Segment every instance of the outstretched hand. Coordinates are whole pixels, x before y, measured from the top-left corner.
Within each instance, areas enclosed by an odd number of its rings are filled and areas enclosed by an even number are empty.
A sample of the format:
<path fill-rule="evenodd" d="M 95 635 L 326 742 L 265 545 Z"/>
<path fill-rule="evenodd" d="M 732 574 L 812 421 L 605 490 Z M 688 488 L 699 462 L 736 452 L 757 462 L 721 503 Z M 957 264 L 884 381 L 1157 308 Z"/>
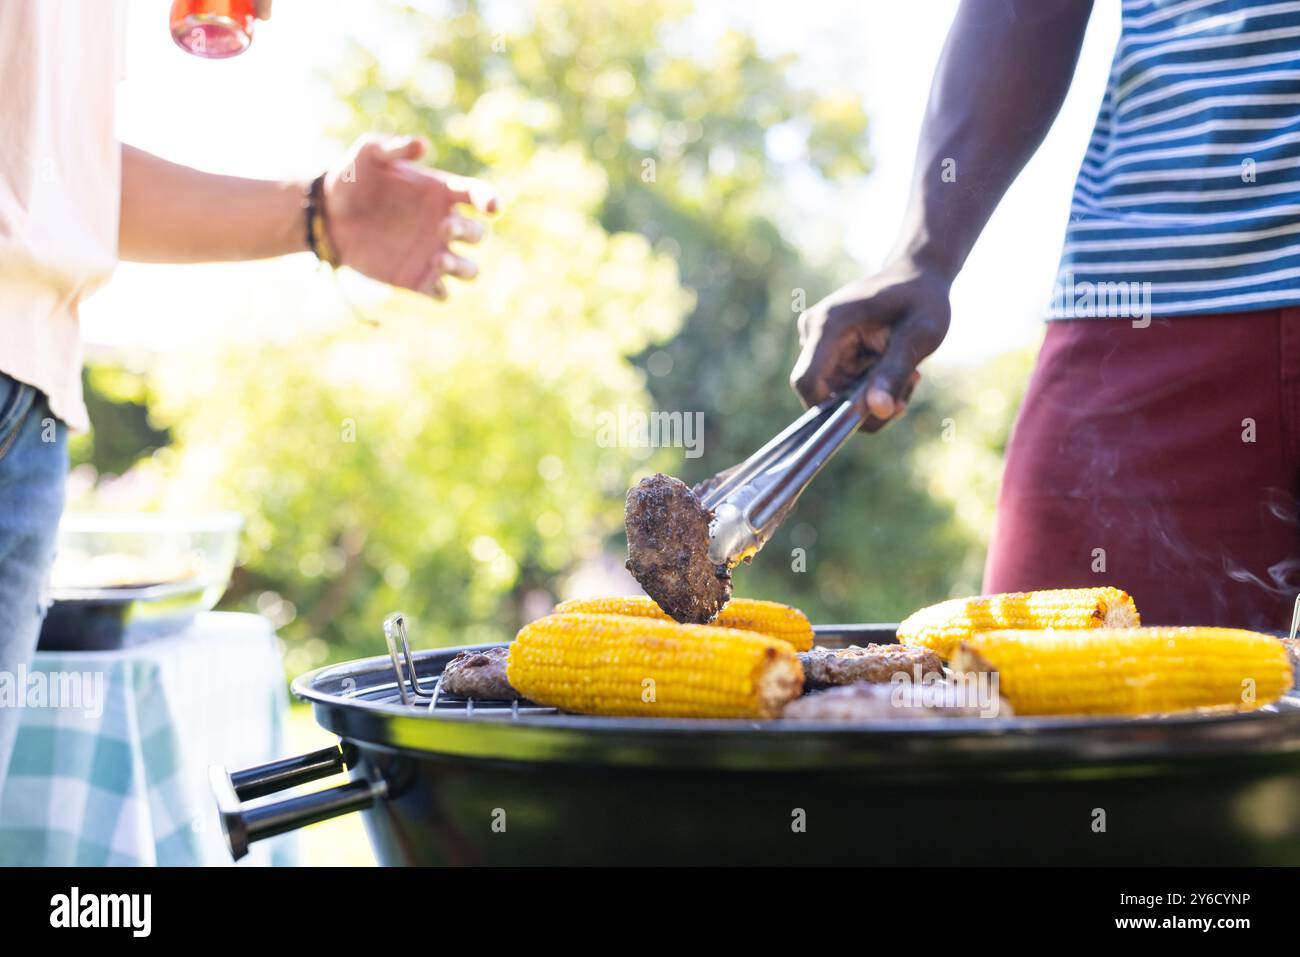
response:
<path fill-rule="evenodd" d="M 412 137 L 387 137 L 370 134 L 356 141 L 341 162 L 328 172 L 324 181 L 324 205 L 329 237 L 341 263 L 375 279 L 441 299 L 447 298 L 446 276 L 467 280 L 478 274 L 476 264 L 451 249 L 451 242 L 477 243 L 487 231 L 482 221 L 462 214 L 456 207 L 467 206 L 482 214 L 496 213 L 497 201 L 493 188 L 483 181 L 455 175 L 415 164 L 428 148 L 423 140 Z"/>

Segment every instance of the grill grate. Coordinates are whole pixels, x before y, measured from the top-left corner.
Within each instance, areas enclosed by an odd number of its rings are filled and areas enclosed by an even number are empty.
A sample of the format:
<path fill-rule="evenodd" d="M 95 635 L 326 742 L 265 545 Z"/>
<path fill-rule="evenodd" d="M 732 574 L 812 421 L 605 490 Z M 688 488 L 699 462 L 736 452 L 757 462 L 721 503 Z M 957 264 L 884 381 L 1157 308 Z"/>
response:
<path fill-rule="evenodd" d="M 421 676 L 410 647 L 404 615 L 398 612 L 388 616 L 384 623 L 384 631 L 395 682 L 355 691 L 349 697 L 380 704 L 397 705 L 432 714 L 518 719 L 522 717 L 563 714 L 558 709 L 525 700 L 502 700 L 467 698 L 441 692 L 441 665 L 435 675 Z M 1300 694 L 1294 689 L 1277 702 L 1257 709 L 1254 714 L 1300 713 Z M 1145 715 L 1130 719 L 1138 721 L 1166 721 L 1166 716 Z M 1300 622 L 1300 598 L 1298 598 L 1296 616 Z M 837 629 L 853 637 L 844 625 Z M 831 644 L 840 646 L 844 641 L 832 639 Z M 869 630 L 878 630 L 876 626 L 864 626 Z"/>
<path fill-rule="evenodd" d="M 367 696 L 369 700 L 390 704 L 399 704 L 433 713 L 454 713 L 468 717 L 479 715 L 497 717 L 508 715 L 514 719 L 529 715 L 551 715 L 559 713 L 557 709 L 521 700 L 508 701 L 468 698 L 441 693 L 441 673 L 433 679 L 431 688 L 421 681 L 410 647 L 404 616 L 399 612 L 389 615 L 384 624 L 384 631 L 395 678 L 393 692 L 379 688 L 379 694 Z"/>

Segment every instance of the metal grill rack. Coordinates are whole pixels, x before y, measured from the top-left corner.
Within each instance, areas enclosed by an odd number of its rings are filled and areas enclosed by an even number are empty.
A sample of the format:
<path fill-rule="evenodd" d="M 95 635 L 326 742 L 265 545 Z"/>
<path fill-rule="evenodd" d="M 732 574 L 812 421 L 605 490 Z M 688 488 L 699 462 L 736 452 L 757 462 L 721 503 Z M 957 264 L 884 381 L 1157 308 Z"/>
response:
<path fill-rule="evenodd" d="M 426 672 L 436 669 L 436 673 L 421 675 L 418 660 L 411 650 L 405 615 L 395 611 L 384 620 L 383 629 L 394 678 L 393 686 L 371 686 L 354 696 L 371 702 L 402 706 L 426 712 L 470 717 L 479 716 L 499 718 L 506 716 L 516 719 L 522 716 L 562 714 L 558 709 L 524 700 L 503 700 L 468 698 L 446 693 L 441 688 L 442 663 L 431 662 Z M 896 625 L 854 624 L 844 625 L 816 626 L 817 646 L 835 648 L 849 647 L 859 643 L 896 643 Z"/>
<path fill-rule="evenodd" d="M 421 660 L 411 652 L 405 616 L 397 611 L 385 619 L 383 628 L 394 678 L 394 682 L 368 686 L 352 696 L 358 699 L 384 704 L 401 706 L 431 714 L 465 717 L 512 718 L 563 714 L 558 709 L 524 700 L 503 700 L 468 698 L 443 692 L 441 688 L 442 669 L 446 662 L 440 657 L 421 653 Z M 818 647 L 848 647 L 859 643 L 896 641 L 892 626 L 868 625 L 836 625 L 815 627 Z M 1300 713 L 1300 689 L 1294 689 L 1277 702 L 1260 708 L 1254 714 Z M 1169 721 L 1167 716 L 1152 715 L 1127 718 L 1129 722 Z M 424 676 L 420 674 L 420 663 L 427 663 Z M 1013 722 L 1030 723 L 1025 719 L 1011 718 Z M 1295 616 L 1300 622 L 1300 599 Z M 589 717 L 584 720 L 598 722 L 603 719 Z"/>
<path fill-rule="evenodd" d="M 520 715 L 558 714 L 557 709 L 519 700 L 510 701 L 468 698 L 442 693 L 441 688 L 441 668 L 429 687 L 423 684 L 419 675 L 416 661 L 411 651 L 404 614 L 396 612 L 385 618 L 384 633 L 395 676 L 394 694 L 381 691 L 369 699 L 435 712 L 457 713 L 470 718 L 477 714 L 498 717 L 506 715 L 517 719 Z"/>

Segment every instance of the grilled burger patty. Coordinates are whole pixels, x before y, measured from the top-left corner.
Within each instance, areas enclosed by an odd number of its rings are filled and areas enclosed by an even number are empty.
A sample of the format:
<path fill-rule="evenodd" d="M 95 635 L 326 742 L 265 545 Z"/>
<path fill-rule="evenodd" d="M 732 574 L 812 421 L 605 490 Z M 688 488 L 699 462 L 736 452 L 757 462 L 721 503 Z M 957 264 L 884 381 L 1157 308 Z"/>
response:
<path fill-rule="evenodd" d="M 941 682 L 928 685 L 911 682 L 889 683 L 858 682 L 806 695 L 792 701 L 785 707 L 781 717 L 794 720 L 841 721 L 864 721 L 942 717 L 980 717 L 982 711 L 963 700 L 951 682 Z M 999 699 L 997 714 L 1002 718 L 1014 713 L 1005 699 Z"/>
<path fill-rule="evenodd" d="M 507 679 L 508 647 L 494 647 L 485 649 L 461 652 L 448 662 L 442 674 L 441 691 L 447 694 L 479 699 L 512 700 L 520 697 Z"/>
<path fill-rule="evenodd" d="M 871 682 L 890 682 L 896 674 L 902 673 L 912 677 L 922 677 L 931 673 L 943 675 L 942 662 L 938 655 L 928 648 L 896 644 L 869 644 L 864 647 L 852 647 L 840 650 L 815 649 L 798 654 L 805 673 L 805 686 L 811 688 L 845 685 L 860 681 Z"/>
<path fill-rule="evenodd" d="M 642 480 L 627 493 L 625 519 L 629 556 L 625 566 L 646 592 L 671 617 L 679 622 L 703 624 L 710 622 L 731 598 L 730 570 L 709 560 L 709 527 L 713 517 L 687 485 L 678 479 L 660 473 Z"/>

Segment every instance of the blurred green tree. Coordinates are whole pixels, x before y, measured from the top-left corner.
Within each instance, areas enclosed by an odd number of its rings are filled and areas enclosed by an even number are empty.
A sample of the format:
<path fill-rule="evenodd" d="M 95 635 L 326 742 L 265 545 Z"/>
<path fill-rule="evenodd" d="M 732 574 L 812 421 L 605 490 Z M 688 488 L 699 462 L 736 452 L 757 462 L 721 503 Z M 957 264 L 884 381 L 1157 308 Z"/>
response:
<path fill-rule="evenodd" d="M 434 160 L 443 167 L 491 175 L 544 144 L 575 144 L 604 169 L 610 187 L 598 215 L 606 229 L 637 231 L 677 263 L 682 282 L 696 293 L 696 306 L 678 337 L 655 350 L 650 387 L 659 408 L 705 412 L 707 460 L 688 463 L 683 478 L 695 479 L 750 450 L 799 407 L 784 383 L 794 355 L 795 294 L 829 285 L 829 278 L 810 270 L 773 223 L 791 177 L 802 172 L 822 181 L 844 181 L 868 171 L 867 119 L 855 98 L 841 92 L 800 88 L 791 81 L 795 58 L 762 54 L 751 36 L 729 29 L 710 46 L 689 27 L 692 4 L 678 0 L 596 4 L 575 0 L 540 0 L 521 8 L 467 1 L 401 8 L 397 24 L 419 51 L 394 69 L 389 51 L 358 49 L 356 62 L 338 78 L 339 93 L 354 109 L 349 137 L 381 122 L 394 130 L 419 130 L 433 142 Z M 768 147 L 773 137 L 786 144 L 778 152 Z"/>
<path fill-rule="evenodd" d="M 115 476 L 126 472 L 142 457 L 170 443 L 170 437 L 166 430 L 157 428 L 150 422 L 148 404 L 148 379 L 144 371 L 123 361 L 123 357 L 90 355 L 82 373 L 83 391 L 88 412 L 95 425 L 94 432 L 72 434 L 70 441 L 70 463 L 74 467 L 89 463 L 100 477 Z"/>

